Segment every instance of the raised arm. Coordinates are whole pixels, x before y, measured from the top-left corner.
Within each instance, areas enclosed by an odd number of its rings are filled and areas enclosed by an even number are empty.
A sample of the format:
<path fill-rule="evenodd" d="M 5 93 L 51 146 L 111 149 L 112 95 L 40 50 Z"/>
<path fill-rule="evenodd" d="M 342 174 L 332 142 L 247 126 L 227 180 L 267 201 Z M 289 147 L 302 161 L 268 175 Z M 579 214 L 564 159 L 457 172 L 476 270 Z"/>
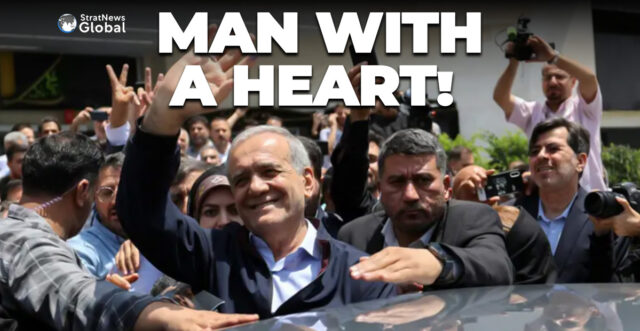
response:
<path fill-rule="evenodd" d="M 499 105 L 504 112 L 507 119 L 511 116 L 515 103 L 514 97 L 511 93 L 512 87 L 518 67 L 518 61 L 510 57 L 508 66 L 500 77 L 494 89 L 493 98 L 495 102 Z"/>
<path fill-rule="evenodd" d="M 221 237 L 220 233 L 200 228 L 196 221 L 180 212 L 169 198 L 169 188 L 178 168 L 180 159 L 177 144 L 177 136 L 184 121 L 191 116 L 202 113 L 203 109 L 199 103 L 188 102 L 180 109 L 170 109 L 168 105 L 179 80 L 186 65 L 200 65 L 209 82 L 210 88 L 218 102 L 225 100 L 232 88 L 232 69 L 235 64 L 249 62 L 248 58 L 242 58 L 239 52 L 226 53 L 218 59 L 197 56 L 190 51 L 173 65 L 159 84 L 152 104 L 126 151 L 126 158 L 122 170 L 116 206 L 123 227 L 134 243 L 153 265 L 176 279 L 190 284 L 195 288 L 209 288 L 208 280 L 214 258 L 212 243 Z"/>
<path fill-rule="evenodd" d="M 565 71 L 577 79 L 579 83 L 578 89 L 582 97 L 587 103 L 591 103 L 596 98 L 598 86 L 597 78 L 594 72 L 587 67 L 565 56 L 555 52 L 548 43 L 538 36 L 531 36 L 528 43 L 533 49 L 536 56 L 532 61 L 543 61 L 548 62 L 553 60 L 557 56 L 555 60 L 555 65 L 559 68 Z"/>

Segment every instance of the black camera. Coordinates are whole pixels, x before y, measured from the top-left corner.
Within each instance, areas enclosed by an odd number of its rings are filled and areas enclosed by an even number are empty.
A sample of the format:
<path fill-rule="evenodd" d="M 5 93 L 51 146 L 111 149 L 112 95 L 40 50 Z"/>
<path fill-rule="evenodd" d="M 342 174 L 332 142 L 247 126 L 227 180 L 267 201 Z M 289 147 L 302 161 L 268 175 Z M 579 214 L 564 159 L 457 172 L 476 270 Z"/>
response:
<path fill-rule="evenodd" d="M 407 128 L 417 128 L 422 129 L 428 132 L 432 132 L 432 125 L 433 121 L 432 116 L 432 109 L 428 101 L 428 96 L 429 95 L 425 94 L 425 106 L 411 106 L 411 91 L 409 88 L 400 99 L 399 97 L 400 111 L 407 115 Z"/>
<path fill-rule="evenodd" d="M 591 192 L 585 197 L 584 207 L 588 214 L 600 218 L 608 218 L 622 213 L 623 207 L 615 200 L 616 196 L 624 198 L 628 201 L 633 209 L 640 212 L 640 191 L 634 183 L 627 182 L 612 186 L 612 191 L 599 191 Z"/>
<path fill-rule="evenodd" d="M 517 22 L 517 27 L 509 27 L 507 30 L 508 41 L 513 42 L 513 47 L 510 51 L 505 53 L 506 58 L 514 58 L 519 61 L 530 60 L 533 54 L 533 49 L 527 44 L 528 38 L 534 34 L 529 31 L 528 26 L 530 19 L 526 17 L 520 17 Z"/>

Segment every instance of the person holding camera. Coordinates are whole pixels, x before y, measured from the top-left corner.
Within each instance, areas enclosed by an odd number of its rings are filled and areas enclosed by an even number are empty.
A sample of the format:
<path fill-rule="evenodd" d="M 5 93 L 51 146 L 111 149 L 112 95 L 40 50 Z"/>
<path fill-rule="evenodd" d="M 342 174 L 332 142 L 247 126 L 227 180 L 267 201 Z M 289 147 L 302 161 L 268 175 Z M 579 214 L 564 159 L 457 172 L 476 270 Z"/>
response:
<path fill-rule="evenodd" d="M 554 117 L 561 117 L 580 124 L 590 133 L 591 139 L 589 155 L 580 183 L 587 191 L 594 189 L 605 190 L 606 186 L 603 177 L 603 167 L 601 157 L 600 125 L 602 117 L 602 98 L 596 75 L 592 70 L 554 50 L 548 43 L 538 36 L 533 35 L 528 38 L 525 45 L 511 43 L 507 45 L 507 56 L 514 53 L 517 47 L 529 47 L 534 55 L 526 62 L 546 62 L 542 69 L 542 89 L 546 98 L 545 102 L 534 101 L 526 101 L 510 93 L 517 71 L 519 63 L 515 57 L 510 57 L 508 66 L 500 77 L 495 87 L 493 97 L 495 101 L 505 113 L 507 121 L 518 126 L 530 137 L 535 126 L 542 121 Z M 577 94 L 572 93 L 577 81 L 578 83 Z"/>
<path fill-rule="evenodd" d="M 621 282 L 635 282 L 640 281 L 640 226 L 639 199 L 640 195 L 637 186 L 631 183 L 613 186 L 613 192 L 598 191 L 589 193 L 586 199 L 585 207 L 594 226 L 595 231 L 611 236 L 611 232 L 618 236 L 614 250 L 610 252 L 607 263 L 612 281 Z"/>
<path fill-rule="evenodd" d="M 548 238 L 557 268 L 558 276 L 557 283 L 578 283 L 608 281 L 605 264 L 612 249 L 612 240 L 606 233 L 594 232 L 594 226 L 589 220 L 588 215 L 584 208 L 587 191 L 578 183 L 586 167 L 589 150 L 589 132 L 578 124 L 563 118 L 552 118 L 540 123 L 534 128 L 529 143 L 529 162 L 531 174 L 530 179 L 538 188 L 538 192 L 520 199 L 516 202 L 516 206 L 521 206 L 535 217 Z"/>

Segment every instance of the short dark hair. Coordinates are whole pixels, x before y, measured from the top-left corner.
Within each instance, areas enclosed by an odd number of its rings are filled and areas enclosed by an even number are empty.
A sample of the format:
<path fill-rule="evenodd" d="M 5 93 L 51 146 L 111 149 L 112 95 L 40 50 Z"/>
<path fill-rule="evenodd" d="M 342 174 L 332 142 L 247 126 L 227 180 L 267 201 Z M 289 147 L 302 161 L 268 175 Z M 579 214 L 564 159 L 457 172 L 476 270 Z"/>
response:
<path fill-rule="evenodd" d="M 61 131 L 61 126 L 59 122 L 54 118 L 49 116 L 47 116 L 43 118 L 38 126 L 38 133 L 42 133 L 42 128 L 44 124 L 51 122 L 55 123 L 57 126 L 59 131 Z"/>
<path fill-rule="evenodd" d="M 379 134 L 373 131 L 369 131 L 368 136 L 368 141 L 369 143 L 373 142 L 374 143 L 379 147 L 381 147 L 384 141 L 384 138 Z"/>
<path fill-rule="evenodd" d="M 302 143 L 308 154 L 314 172 L 314 176 L 319 182 L 321 178 L 321 173 L 323 161 L 323 155 L 320 147 L 317 142 L 307 137 L 303 136 L 296 136 Z"/>
<path fill-rule="evenodd" d="M 537 141 L 542 134 L 560 127 L 564 127 L 568 132 L 568 137 L 567 142 L 574 152 L 577 155 L 581 153 L 589 154 L 590 138 L 589 132 L 581 125 L 575 122 L 573 122 L 561 117 L 555 117 L 544 121 L 537 124 L 533 130 L 529 143 L 529 152 L 531 152 Z"/>
<path fill-rule="evenodd" d="M 23 153 L 28 151 L 28 146 L 21 144 L 11 144 L 7 149 L 6 153 L 7 157 L 7 161 L 12 161 L 16 153 Z"/>
<path fill-rule="evenodd" d="M 68 132 L 63 132 L 59 134 L 47 136 L 36 141 L 29 149 L 25 156 L 23 164 L 23 187 L 25 195 L 46 194 L 56 196 L 63 194 L 82 179 L 88 179 L 92 184 L 97 176 L 100 167 L 104 160 L 103 153 L 95 143 L 85 135 Z"/>
<path fill-rule="evenodd" d="M 118 152 L 116 153 L 110 154 L 106 156 L 104 161 L 99 170 L 99 171 L 103 171 L 102 170 L 110 167 L 115 168 L 122 168 L 125 158 L 125 154 L 122 152 Z"/>
<path fill-rule="evenodd" d="M 436 155 L 436 163 L 443 176 L 446 174 L 446 166 L 447 158 L 445 153 L 437 138 L 433 134 L 421 129 L 405 129 L 396 132 L 388 138 L 385 141 L 381 147 L 378 163 L 380 177 L 384 172 L 384 163 L 387 157 L 398 154 L 409 155 Z"/>
<path fill-rule="evenodd" d="M 189 130 L 193 124 L 197 123 L 201 123 L 205 125 L 204 126 L 208 128 L 209 124 L 209 122 L 206 117 L 199 115 L 195 115 L 197 116 L 190 117 L 185 123 L 185 128 L 186 128 L 188 132 Z"/>
<path fill-rule="evenodd" d="M 181 159 L 177 174 L 174 178 L 172 185 L 176 185 L 184 181 L 187 176 L 192 172 L 197 171 L 206 171 L 213 166 L 202 161 L 186 157 L 181 158 Z"/>
<path fill-rule="evenodd" d="M 458 145 L 458 146 L 453 147 L 450 151 L 447 152 L 447 159 L 450 161 L 456 161 L 461 159 L 463 153 L 472 153 L 472 150 L 467 147 Z"/>
<path fill-rule="evenodd" d="M 20 179 L 12 179 L 4 186 L 0 192 L 0 201 L 4 201 L 7 199 L 9 192 L 13 189 L 17 187 L 21 187 L 22 185 L 22 180 Z"/>
<path fill-rule="evenodd" d="M 10 131 L 12 132 L 17 131 L 19 131 L 23 129 L 24 128 L 30 128 L 32 131 L 33 129 L 31 125 L 32 124 L 26 123 L 18 123 L 14 125 L 13 125 Z"/>

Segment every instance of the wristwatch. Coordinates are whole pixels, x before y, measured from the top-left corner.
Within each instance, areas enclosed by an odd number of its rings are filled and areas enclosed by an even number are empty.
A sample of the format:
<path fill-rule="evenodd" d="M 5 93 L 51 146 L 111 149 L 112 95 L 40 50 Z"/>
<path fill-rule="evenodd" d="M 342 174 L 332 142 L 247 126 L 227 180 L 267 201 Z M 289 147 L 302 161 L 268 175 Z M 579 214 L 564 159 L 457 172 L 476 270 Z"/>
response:
<path fill-rule="evenodd" d="M 551 65 L 555 65 L 557 63 L 560 53 L 556 50 L 554 50 L 554 56 L 546 62 Z"/>
<path fill-rule="evenodd" d="M 427 246 L 427 248 L 433 255 L 442 265 L 442 271 L 434 283 L 442 285 L 452 283 L 456 281 L 456 276 L 454 272 L 454 261 L 448 258 L 448 255 L 444 249 L 437 243 L 432 243 Z"/>

